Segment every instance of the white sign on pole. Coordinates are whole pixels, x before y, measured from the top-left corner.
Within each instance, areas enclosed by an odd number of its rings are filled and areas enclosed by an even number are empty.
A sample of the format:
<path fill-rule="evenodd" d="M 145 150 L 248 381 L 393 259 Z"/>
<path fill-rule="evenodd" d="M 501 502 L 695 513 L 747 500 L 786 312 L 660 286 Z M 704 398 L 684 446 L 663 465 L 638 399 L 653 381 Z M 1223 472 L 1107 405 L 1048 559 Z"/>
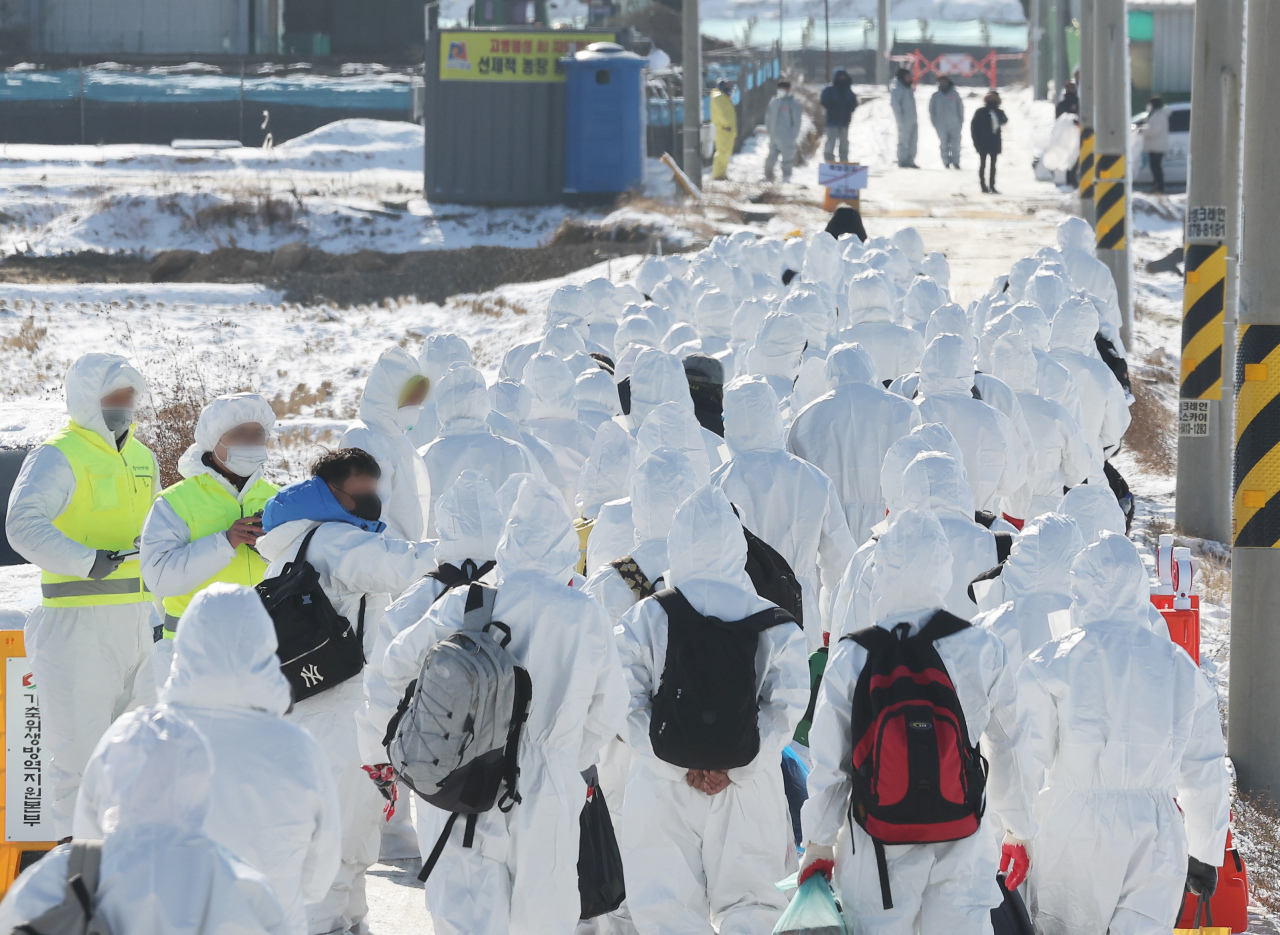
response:
<path fill-rule="evenodd" d="M 5 659 L 5 842 L 43 842 L 56 839 L 49 820 L 51 790 L 48 786 L 47 763 L 43 751 L 42 725 L 35 683 L 28 658 L 9 657 Z"/>
<path fill-rule="evenodd" d="M 848 197 L 857 197 L 860 191 L 867 187 L 868 179 L 868 168 L 860 165 L 837 163 L 819 163 L 819 185 L 827 187 L 830 195 L 835 198 Z"/>
<path fill-rule="evenodd" d="M 1210 400 L 1179 400 L 1179 437 L 1208 437 L 1210 425 Z"/>
<path fill-rule="evenodd" d="M 1189 241 L 1205 239 L 1214 240 L 1225 240 L 1227 236 L 1227 210 L 1225 206 L 1189 206 L 1186 215 L 1186 237 Z"/>

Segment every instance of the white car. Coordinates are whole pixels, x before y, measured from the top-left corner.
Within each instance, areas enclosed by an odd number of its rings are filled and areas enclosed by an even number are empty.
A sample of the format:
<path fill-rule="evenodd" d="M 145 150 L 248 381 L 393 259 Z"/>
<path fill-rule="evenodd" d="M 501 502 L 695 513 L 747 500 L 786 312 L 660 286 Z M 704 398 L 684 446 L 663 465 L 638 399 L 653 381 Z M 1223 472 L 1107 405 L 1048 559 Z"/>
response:
<path fill-rule="evenodd" d="M 1176 102 L 1164 105 L 1169 114 L 1169 141 L 1163 164 L 1166 187 L 1185 186 L 1187 179 L 1191 102 Z M 1153 180 L 1147 157 L 1143 150 L 1142 132 L 1146 125 L 1150 112 L 1143 112 L 1132 120 L 1130 132 L 1130 158 L 1134 185 L 1151 185 Z"/>

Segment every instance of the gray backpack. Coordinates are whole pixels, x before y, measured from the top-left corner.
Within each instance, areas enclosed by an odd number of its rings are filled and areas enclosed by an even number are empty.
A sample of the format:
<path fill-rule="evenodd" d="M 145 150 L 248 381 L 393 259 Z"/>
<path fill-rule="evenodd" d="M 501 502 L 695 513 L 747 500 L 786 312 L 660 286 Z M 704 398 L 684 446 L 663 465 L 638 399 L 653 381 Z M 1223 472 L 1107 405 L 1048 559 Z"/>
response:
<path fill-rule="evenodd" d="M 61 903 L 51 907 L 37 917 L 14 928 L 10 935 L 111 935 L 111 930 L 105 919 L 96 911 L 95 900 L 98 886 L 102 847 L 102 841 L 78 840 L 70 844 L 65 896 Z"/>
<path fill-rule="evenodd" d="M 462 628 L 433 646 L 424 659 L 418 678 L 409 685 L 383 740 L 398 779 L 433 806 L 452 813 L 418 877 L 424 882 L 435 867 L 459 814 L 467 816 L 464 847 L 472 847 L 477 816 L 496 807 L 505 812 L 521 801 L 517 788 L 519 743 L 531 700 L 531 682 L 527 671 L 518 664 L 506 648 L 511 638 L 510 628 L 492 618 L 496 589 L 474 582 L 469 585 Z M 501 631 L 501 639 L 494 638 L 493 630 Z"/>

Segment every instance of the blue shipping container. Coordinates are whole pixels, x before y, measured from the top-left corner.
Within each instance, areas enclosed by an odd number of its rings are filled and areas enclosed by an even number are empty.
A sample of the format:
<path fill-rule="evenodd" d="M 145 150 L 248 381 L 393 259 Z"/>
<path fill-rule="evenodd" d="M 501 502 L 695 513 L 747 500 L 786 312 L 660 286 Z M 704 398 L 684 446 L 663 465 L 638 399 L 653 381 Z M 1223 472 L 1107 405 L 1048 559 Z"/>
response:
<path fill-rule="evenodd" d="M 644 170 L 646 107 L 643 73 L 647 60 L 613 43 L 595 43 L 566 60 L 566 144 L 564 190 L 567 194 L 617 194 L 637 188 L 643 183 Z"/>

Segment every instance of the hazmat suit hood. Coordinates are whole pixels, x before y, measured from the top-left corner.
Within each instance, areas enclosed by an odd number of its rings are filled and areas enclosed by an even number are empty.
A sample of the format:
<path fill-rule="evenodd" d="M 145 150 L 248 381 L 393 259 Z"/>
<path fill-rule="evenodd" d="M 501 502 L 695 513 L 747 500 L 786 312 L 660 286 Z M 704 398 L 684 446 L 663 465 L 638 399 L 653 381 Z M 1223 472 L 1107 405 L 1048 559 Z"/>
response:
<path fill-rule="evenodd" d="M 913 227 L 906 227 L 894 233 L 890 239 L 893 245 L 902 251 L 913 267 L 919 267 L 925 257 L 925 249 L 923 239 L 918 230 Z"/>
<path fill-rule="evenodd" d="M 754 588 L 745 570 L 747 548 L 742 526 L 723 491 L 717 487 L 702 486 L 684 501 L 675 512 L 668 537 L 669 583 L 683 592 L 697 608 L 706 604 L 697 600 L 697 592 L 707 584 L 727 584 L 754 595 Z"/>
<path fill-rule="evenodd" d="M 666 353 L 674 354 L 678 357 L 685 353 L 698 350 L 701 346 L 701 338 L 695 326 L 687 322 L 675 322 L 663 337 L 660 343 L 660 349 Z"/>
<path fill-rule="evenodd" d="M 1015 538 L 1012 549 L 1001 576 L 1006 597 L 1016 597 L 1029 594 L 1057 594 L 1070 596 L 1071 590 L 1071 569 L 1074 559 L 1085 547 L 1079 527 L 1070 517 L 1055 513 L 1040 515 L 1025 525 L 1020 535 Z"/>
<path fill-rule="evenodd" d="M 159 691 L 159 702 L 202 708 L 251 708 L 283 716 L 291 705 L 291 689 L 280 668 L 275 627 L 255 589 L 216 581 L 195 595 L 180 619 L 168 680 Z"/>
<path fill-rule="evenodd" d="M 586 330 L 586 311 L 589 301 L 587 294 L 581 286 L 566 284 L 555 290 L 548 301 L 546 316 L 547 331 L 562 323 L 570 324 L 576 329 Z"/>
<path fill-rule="evenodd" d="M 161 825 L 190 833 L 200 833 L 210 806 L 210 779 L 213 772 L 212 755 L 207 741 L 193 724 L 174 709 L 157 706 L 143 709 L 130 719 L 124 729 L 114 732 L 100 752 L 103 790 L 99 805 L 103 830 L 110 835 L 116 828 L 135 828 L 147 825 Z"/>
<path fill-rule="evenodd" d="M 1072 518 L 1077 524 L 1086 545 L 1096 542 L 1107 532 L 1124 535 L 1126 530 L 1125 516 L 1111 490 L 1105 487 L 1088 484 L 1075 487 L 1068 491 L 1057 508 L 1057 512 Z"/>
<path fill-rule="evenodd" d="M 909 287 L 915 275 L 915 271 L 903 251 L 891 244 L 887 244 L 877 250 L 870 250 L 864 253 L 863 261 L 876 269 L 884 271 L 899 288 L 905 290 Z"/>
<path fill-rule="evenodd" d="M 951 585 L 953 560 L 948 540 L 940 523 L 932 513 L 916 510 L 905 510 L 896 515 L 875 546 L 873 560 L 875 569 L 871 597 L 872 619 L 891 627 L 899 616 L 942 607 Z"/>
<path fill-rule="evenodd" d="M 1072 623 L 1079 628 L 1114 622 L 1118 625 L 1147 624 L 1150 589 L 1148 575 L 1135 546 L 1122 534 L 1104 533 L 1100 540 L 1088 546 L 1076 556 L 1071 566 Z"/>
<path fill-rule="evenodd" d="M 1051 327 L 1049 319 L 1041 308 L 1037 305 L 1024 301 L 1010 307 L 1007 312 L 1018 320 L 1021 330 L 1025 333 L 1033 348 L 1042 351 L 1048 351 L 1050 344 Z"/>
<path fill-rule="evenodd" d="M 544 336 L 540 345 L 540 352 L 552 354 L 564 361 L 575 354 L 586 354 L 586 345 L 581 334 L 572 326 L 568 324 L 560 324 L 548 331 Z"/>
<path fill-rule="evenodd" d="M 916 456 L 903 473 L 900 491 L 895 500 L 887 503 L 892 515 L 904 510 L 918 510 L 931 512 L 937 515 L 957 512 L 970 520 L 975 514 L 974 498 L 960 461 L 943 452 L 925 452 Z"/>
<path fill-rule="evenodd" d="M 669 276 L 658 284 L 650 294 L 653 302 L 668 309 L 677 319 L 684 320 L 690 318 L 689 304 L 691 297 L 690 284 L 677 276 Z"/>
<path fill-rule="evenodd" d="M 433 394 L 442 435 L 463 428 L 468 431 L 480 430 L 490 411 L 490 399 L 483 375 L 471 365 L 457 365 L 442 377 L 436 386 Z"/>
<path fill-rule="evenodd" d="M 605 413 L 610 418 L 621 414 L 621 404 L 616 385 L 609 373 L 597 367 L 578 376 L 575 382 L 575 391 L 580 415 L 585 409 Z"/>
<path fill-rule="evenodd" d="M 903 301 L 903 310 L 909 325 L 923 327 L 927 324 L 935 311 L 949 302 L 949 298 L 941 286 L 927 277 L 919 276 L 911 284 Z"/>
<path fill-rule="evenodd" d="M 1056 234 L 1059 247 L 1064 253 L 1073 250 L 1083 252 L 1093 257 L 1095 251 L 1095 233 L 1089 223 L 1080 217 L 1071 216 L 1065 219 L 1058 225 Z"/>
<path fill-rule="evenodd" d="M 791 292 L 779 305 L 779 312 L 796 315 L 803 323 L 806 342 L 810 348 L 825 348 L 836 325 L 834 303 L 825 302 L 819 292 L 812 288 L 802 287 Z"/>
<path fill-rule="evenodd" d="M 194 432 L 194 445 L 201 454 L 212 451 L 224 434 L 238 426 L 248 423 L 260 423 L 269 433 L 275 425 L 275 414 L 269 402 L 257 393 L 237 393 L 217 397 L 201 410 Z"/>
<path fill-rule="evenodd" d="M 655 286 L 670 274 L 664 258 L 650 255 L 645 258 L 636 273 L 635 285 L 644 296 L 651 296 Z"/>
<path fill-rule="evenodd" d="M 711 467 L 702 429 L 692 410 L 675 403 L 664 403 L 651 411 L 636 433 L 638 460 L 646 458 L 659 448 L 673 448 L 685 454 L 695 471 L 699 484 L 709 483 Z"/>
<path fill-rule="evenodd" d="M 1063 276 L 1053 270 L 1043 266 L 1030 277 L 1023 290 L 1023 299 L 1033 303 L 1050 314 L 1055 313 L 1062 304 L 1071 297 L 1071 290 Z"/>
<path fill-rule="evenodd" d="M 730 294 L 717 288 L 703 293 L 698 301 L 695 311 L 695 323 L 698 333 L 703 339 L 718 338 L 727 341 L 731 333 L 731 323 L 736 304 Z"/>
<path fill-rule="evenodd" d="M 457 564 L 469 558 L 480 564 L 494 557 L 505 522 L 505 515 L 500 508 L 497 496 L 490 483 L 475 471 L 463 470 L 435 504 L 436 530 L 440 540 L 435 551 L 439 563 Z"/>
<path fill-rule="evenodd" d="M 892 288 L 887 276 L 877 270 L 856 275 L 849 283 L 847 305 L 849 315 L 848 324 L 853 325 L 868 321 L 891 321 L 894 303 Z"/>
<path fill-rule="evenodd" d="M 1099 329 L 1099 315 L 1091 300 L 1082 296 L 1072 297 L 1063 303 L 1053 318 L 1051 327 L 1050 346 L 1052 350 L 1072 350 L 1096 356 L 1095 337 Z"/>
<path fill-rule="evenodd" d="M 615 336 L 614 344 L 616 353 L 620 354 L 627 346 L 634 344 L 649 347 L 658 347 L 660 338 L 654 322 L 649 318 L 643 315 L 632 315 L 622 319 Z"/>
<path fill-rule="evenodd" d="M 949 264 L 944 254 L 937 252 L 930 252 L 919 264 L 920 272 L 932 279 L 945 289 L 949 289 L 950 279 L 950 271 Z"/>
<path fill-rule="evenodd" d="M 974 378 L 974 364 L 970 346 L 961 336 L 950 334 L 943 334 L 935 338 L 927 346 L 922 359 L 919 386 L 921 396 L 944 395 L 971 395 Z"/>
<path fill-rule="evenodd" d="M 737 347 L 752 341 L 757 334 L 765 318 L 773 309 L 772 304 L 764 298 L 753 297 L 745 300 L 738 306 L 731 321 L 731 333 L 730 342 L 731 346 Z"/>
<path fill-rule="evenodd" d="M 671 448 L 663 447 L 654 450 L 640 462 L 631 478 L 629 487 L 632 504 L 632 515 L 637 544 L 644 541 L 666 539 L 670 532 L 672 522 L 677 508 L 699 488 L 699 478 L 692 461 L 681 451 Z"/>
<path fill-rule="evenodd" d="M 777 376 L 792 380 L 798 375 L 802 354 L 806 344 L 804 323 L 798 316 L 779 310 L 768 315 L 762 323 L 756 342 L 748 356 L 747 372 L 769 376 Z"/>
<path fill-rule="evenodd" d="M 539 353 L 534 356 L 526 367 L 523 382 L 530 393 L 530 419 L 577 419 L 577 402 L 574 376 L 565 363 L 553 354 Z"/>
<path fill-rule="evenodd" d="M 926 343 L 933 340 L 937 335 L 945 333 L 957 334 L 973 342 L 975 337 L 972 325 L 966 312 L 958 305 L 954 303 L 947 303 L 940 306 L 931 314 L 924 333 Z"/>
<path fill-rule="evenodd" d="M 1039 269 L 1040 261 L 1035 256 L 1018 259 L 1011 267 L 1007 283 L 1007 293 L 1012 300 L 1018 301 L 1023 298 L 1025 286 L 1032 275 Z"/>
<path fill-rule="evenodd" d="M 841 250 L 835 238 L 827 231 L 820 231 L 814 235 L 807 248 L 800 273 L 805 278 L 817 282 L 839 282 L 840 272 L 842 261 Z"/>
<path fill-rule="evenodd" d="M 604 502 L 627 497 L 630 475 L 634 470 L 637 444 L 620 425 L 610 420 L 601 424 L 593 443 L 591 453 L 582 466 L 579 479 L 576 505 L 581 515 L 588 518 L 595 518 Z"/>
<path fill-rule="evenodd" d="M 427 336 L 418 359 L 421 372 L 435 385 L 451 367 L 457 364 L 471 365 L 473 361 L 471 349 L 465 339 L 454 333 L 442 332 Z"/>
<path fill-rule="evenodd" d="M 692 411 L 693 405 L 683 367 L 679 358 L 656 349 L 644 349 L 636 358 L 631 374 L 631 417 L 633 424 L 641 424 L 653 410 L 664 403 L 673 402 Z"/>
<path fill-rule="evenodd" d="M 106 353 L 89 353 L 82 356 L 71 364 L 65 377 L 65 396 L 68 416 L 76 424 L 99 435 L 113 448 L 117 447 L 117 440 L 107 428 L 101 412 L 101 398 L 119 389 L 132 387 L 139 398 L 148 392 L 147 383 L 140 373 L 123 356 Z"/>
<path fill-rule="evenodd" d="M 833 388 L 848 384 L 858 384 L 879 385 L 876 376 L 874 361 L 871 356 L 860 343 L 845 343 L 836 346 L 828 355 L 825 366 L 825 375 L 828 387 Z"/>
<path fill-rule="evenodd" d="M 364 389 L 359 406 L 359 417 L 369 427 L 393 436 L 405 434 L 395 419 L 402 392 L 410 382 L 423 376 L 416 359 L 399 346 L 389 348 L 381 354 L 371 370 Z"/>
<path fill-rule="evenodd" d="M 783 427 L 776 395 L 770 385 L 762 380 L 749 380 L 732 384 L 724 393 L 725 440 L 731 452 L 736 455 L 750 451 L 773 451 L 783 449 Z"/>
<path fill-rule="evenodd" d="M 918 455 L 927 452 L 942 452 L 951 456 L 963 470 L 963 453 L 958 443 L 946 426 L 940 423 L 925 423 L 891 445 L 887 451 L 881 469 L 880 479 L 882 495 L 886 505 L 901 499 L 902 480 L 907 468 Z"/>
<path fill-rule="evenodd" d="M 529 479 L 520 484 L 510 515 L 496 549 L 496 558 L 500 580 L 521 572 L 533 572 L 569 584 L 580 556 L 579 537 L 574 530 L 562 493 L 544 481 Z"/>
<path fill-rule="evenodd" d="M 519 382 L 511 379 L 502 379 L 489 388 L 489 404 L 492 410 L 509 419 L 520 427 L 528 423 L 531 407 L 531 399 L 527 388 Z"/>
<path fill-rule="evenodd" d="M 1010 332 L 1000 337 L 992 348 L 990 367 L 991 373 L 1004 382 L 1017 394 L 1036 394 L 1038 390 L 1038 361 L 1030 343 L 1022 332 Z"/>

